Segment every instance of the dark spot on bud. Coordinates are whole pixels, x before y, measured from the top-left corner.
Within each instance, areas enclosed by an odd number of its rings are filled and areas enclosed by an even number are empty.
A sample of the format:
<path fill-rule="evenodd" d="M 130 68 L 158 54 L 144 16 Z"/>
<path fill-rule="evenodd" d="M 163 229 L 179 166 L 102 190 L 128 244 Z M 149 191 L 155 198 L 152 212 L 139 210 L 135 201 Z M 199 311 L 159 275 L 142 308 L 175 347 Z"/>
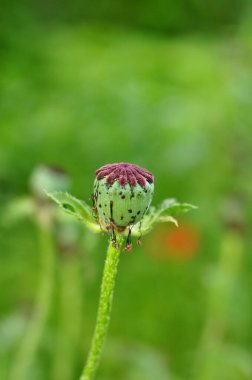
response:
<path fill-rule="evenodd" d="M 121 216 L 121 220 L 125 219 L 123 218 L 125 217 Z"/>
<path fill-rule="evenodd" d="M 103 207 L 101 206 L 103 205 L 99 204 L 99 208 Z"/>
<path fill-rule="evenodd" d="M 141 212 L 140 209 L 137 213 L 138 216 Z"/>
<path fill-rule="evenodd" d="M 121 199 L 125 199 L 125 195 L 124 194 L 121 198 Z"/>
<path fill-rule="evenodd" d="M 113 220 L 113 201 L 110 201 L 110 218 L 112 222 Z"/>
<path fill-rule="evenodd" d="M 128 212 L 131 213 L 132 213 L 132 209 L 129 209 Z"/>

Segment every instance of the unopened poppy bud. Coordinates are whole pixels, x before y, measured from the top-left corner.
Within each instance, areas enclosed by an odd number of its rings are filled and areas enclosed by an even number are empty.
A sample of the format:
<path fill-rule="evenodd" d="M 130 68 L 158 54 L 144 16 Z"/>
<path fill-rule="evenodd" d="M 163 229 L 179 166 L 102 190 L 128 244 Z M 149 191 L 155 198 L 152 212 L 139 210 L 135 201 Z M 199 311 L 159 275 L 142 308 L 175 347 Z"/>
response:
<path fill-rule="evenodd" d="M 48 192 L 52 192 L 57 190 L 66 191 L 70 188 L 70 181 L 69 177 L 65 171 L 60 168 L 52 166 L 42 165 L 38 165 L 33 171 L 30 180 L 30 186 L 33 193 L 35 197 L 39 199 L 46 200 L 48 196 L 45 194 L 45 190 Z"/>
<path fill-rule="evenodd" d="M 148 171 L 136 165 L 125 163 L 115 163 L 106 165 L 96 171 L 96 177 L 94 185 L 93 205 L 99 222 L 103 229 L 112 230 L 123 231 L 129 226 L 133 225 L 141 220 L 148 209 L 152 200 L 154 189 L 154 176 Z"/>

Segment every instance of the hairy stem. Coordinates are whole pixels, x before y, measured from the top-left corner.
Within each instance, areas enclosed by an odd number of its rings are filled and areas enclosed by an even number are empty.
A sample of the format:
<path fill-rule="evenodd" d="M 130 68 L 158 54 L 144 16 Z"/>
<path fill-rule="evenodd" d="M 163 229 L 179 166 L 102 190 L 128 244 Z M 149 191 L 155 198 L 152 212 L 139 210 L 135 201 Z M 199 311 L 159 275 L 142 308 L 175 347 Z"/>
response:
<path fill-rule="evenodd" d="M 26 380 L 28 377 L 28 373 L 31 367 L 41 339 L 48 316 L 50 308 L 52 296 L 54 261 L 54 249 L 50 229 L 50 225 L 42 221 L 38 221 L 39 246 L 41 258 L 41 278 L 35 302 L 34 311 L 34 315 L 30 321 L 18 351 L 17 356 L 14 361 L 14 365 L 11 369 L 9 377 L 10 380 Z"/>
<path fill-rule="evenodd" d="M 89 380 L 93 379 L 97 368 L 99 364 L 109 324 L 112 306 L 113 296 L 114 289 L 121 248 L 123 240 L 123 237 L 119 236 L 117 238 L 118 243 L 117 247 L 110 241 L 107 253 L 104 269 L 101 290 L 99 305 L 96 324 L 92 342 L 87 361 L 82 374 L 80 380 Z"/>

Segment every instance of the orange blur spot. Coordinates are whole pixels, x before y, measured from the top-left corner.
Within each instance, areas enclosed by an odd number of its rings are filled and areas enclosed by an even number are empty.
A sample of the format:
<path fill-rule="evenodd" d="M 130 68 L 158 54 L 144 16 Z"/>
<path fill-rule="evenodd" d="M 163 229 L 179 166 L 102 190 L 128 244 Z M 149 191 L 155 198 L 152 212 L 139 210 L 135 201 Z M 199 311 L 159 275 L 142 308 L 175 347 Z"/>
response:
<path fill-rule="evenodd" d="M 195 226 L 183 223 L 178 227 L 168 227 L 165 225 L 160 225 L 156 230 L 150 237 L 151 238 L 148 242 L 148 250 L 151 255 L 152 256 L 157 259 L 172 259 L 179 260 L 183 261 L 188 260 L 195 256 L 199 248 L 200 236 L 199 232 Z"/>

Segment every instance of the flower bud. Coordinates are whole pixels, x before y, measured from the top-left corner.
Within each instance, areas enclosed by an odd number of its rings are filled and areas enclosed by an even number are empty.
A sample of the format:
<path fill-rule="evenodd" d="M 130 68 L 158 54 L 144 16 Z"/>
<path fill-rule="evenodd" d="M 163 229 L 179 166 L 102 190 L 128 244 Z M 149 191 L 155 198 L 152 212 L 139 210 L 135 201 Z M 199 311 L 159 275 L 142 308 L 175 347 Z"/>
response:
<path fill-rule="evenodd" d="M 60 168 L 52 166 L 42 165 L 38 165 L 33 171 L 31 175 L 30 181 L 30 185 L 32 192 L 37 199 L 43 200 L 47 200 L 47 195 L 45 194 L 45 190 L 48 192 L 52 192 L 59 189 L 62 191 L 67 191 L 70 186 L 70 181 L 69 177 L 65 171 Z"/>
<path fill-rule="evenodd" d="M 115 163 L 106 165 L 96 171 L 96 178 L 94 183 L 93 204 L 98 220 L 103 229 L 110 230 L 124 231 L 129 226 L 133 225 L 141 220 L 148 209 L 152 200 L 154 189 L 154 176 L 145 169 L 133 164 L 125 163 Z"/>

